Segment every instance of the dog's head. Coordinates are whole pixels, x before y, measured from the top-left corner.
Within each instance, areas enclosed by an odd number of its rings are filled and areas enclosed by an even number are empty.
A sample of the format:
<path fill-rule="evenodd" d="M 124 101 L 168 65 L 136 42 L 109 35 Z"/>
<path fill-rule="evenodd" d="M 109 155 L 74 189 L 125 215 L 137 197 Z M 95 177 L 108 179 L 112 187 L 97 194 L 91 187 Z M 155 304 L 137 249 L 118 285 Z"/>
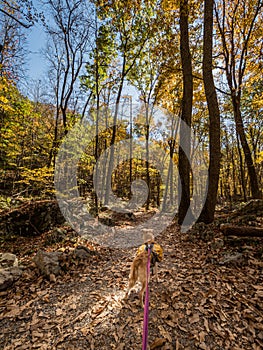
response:
<path fill-rule="evenodd" d="M 144 233 L 143 234 L 143 242 L 146 243 L 154 243 L 154 235 L 152 233 L 146 232 Z"/>

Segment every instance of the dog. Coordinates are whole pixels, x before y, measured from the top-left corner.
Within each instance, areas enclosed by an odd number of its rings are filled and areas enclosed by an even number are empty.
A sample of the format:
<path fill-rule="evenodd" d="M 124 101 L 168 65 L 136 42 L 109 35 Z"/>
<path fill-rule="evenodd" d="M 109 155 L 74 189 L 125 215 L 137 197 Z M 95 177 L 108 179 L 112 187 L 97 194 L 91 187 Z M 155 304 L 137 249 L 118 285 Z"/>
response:
<path fill-rule="evenodd" d="M 136 255 L 131 265 L 127 291 L 125 297 L 127 298 L 137 281 L 141 283 L 141 289 L 139 293 L 139 298 L 141 306 L 144 307 L 144 295 L 148 281 L 147 278 L 148 249 L 151 249 L 151 269 L 158 282 L 157 267 L 157 263 L 163 259 L 163 249 L 159 244 L 155 242 L 153 235 L 145 234 L 144 237 L 144 244 L 138 248 Z"/>

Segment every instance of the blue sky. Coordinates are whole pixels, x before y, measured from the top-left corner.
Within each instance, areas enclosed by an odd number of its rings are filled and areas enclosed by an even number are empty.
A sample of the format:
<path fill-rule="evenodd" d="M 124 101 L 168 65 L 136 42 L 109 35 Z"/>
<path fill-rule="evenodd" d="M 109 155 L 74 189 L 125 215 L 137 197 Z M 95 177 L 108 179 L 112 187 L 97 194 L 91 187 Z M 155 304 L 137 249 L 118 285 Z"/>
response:
<path fill-rule="evenodd" d="M 41 77 L 45 72 L 45 60 L 43 56 L 40 51 L 45 48 L 46 43 L 46 39 L 45 34 L 41 25 L 37 24 L 36 24 L 31 28 L 29 30 L 29 34 L 27 38 L 29 51 L 30 51 L 28 59 L 28 73 L 29 77 L 35 80 L 37 80 L 41 78 Z"/>

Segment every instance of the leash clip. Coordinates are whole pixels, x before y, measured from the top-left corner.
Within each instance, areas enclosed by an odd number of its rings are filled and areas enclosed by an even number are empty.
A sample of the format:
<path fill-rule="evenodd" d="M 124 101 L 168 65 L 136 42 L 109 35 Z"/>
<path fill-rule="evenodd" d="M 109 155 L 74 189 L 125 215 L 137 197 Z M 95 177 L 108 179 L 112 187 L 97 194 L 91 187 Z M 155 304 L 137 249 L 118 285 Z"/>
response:
<path fill-rule="evenodd" d="M 154 244 L 152 243 L 145 243 L 145 249 L 146 251 L 150 250 L 151 253 L 152 251 L 152 249 Z"/>

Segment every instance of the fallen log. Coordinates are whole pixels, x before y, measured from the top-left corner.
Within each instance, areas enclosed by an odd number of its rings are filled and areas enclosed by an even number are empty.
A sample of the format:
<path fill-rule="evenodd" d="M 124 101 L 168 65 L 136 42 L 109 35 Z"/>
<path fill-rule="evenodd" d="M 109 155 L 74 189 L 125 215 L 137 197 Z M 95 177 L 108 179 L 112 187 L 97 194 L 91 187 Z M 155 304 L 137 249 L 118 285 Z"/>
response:
<path fill-rule="evenodd" d="M 238 217 L 240 217 L 252 214 L 261 217 L 263 214 L 263 200 L 259 199 L 253 199 L 255 200 L 251 200 L 248 202 L 242 207 L 234 211 L 230 216 L 231 219 Z"/>
<path fill-rule="evenodd" d="M 224 235 L 227 236 L 247 237 L 263 237 L 263 228 L 251 227 L 245 226 L 238 226 L 226 225 L 222 225 L 220 228 Z"/>

